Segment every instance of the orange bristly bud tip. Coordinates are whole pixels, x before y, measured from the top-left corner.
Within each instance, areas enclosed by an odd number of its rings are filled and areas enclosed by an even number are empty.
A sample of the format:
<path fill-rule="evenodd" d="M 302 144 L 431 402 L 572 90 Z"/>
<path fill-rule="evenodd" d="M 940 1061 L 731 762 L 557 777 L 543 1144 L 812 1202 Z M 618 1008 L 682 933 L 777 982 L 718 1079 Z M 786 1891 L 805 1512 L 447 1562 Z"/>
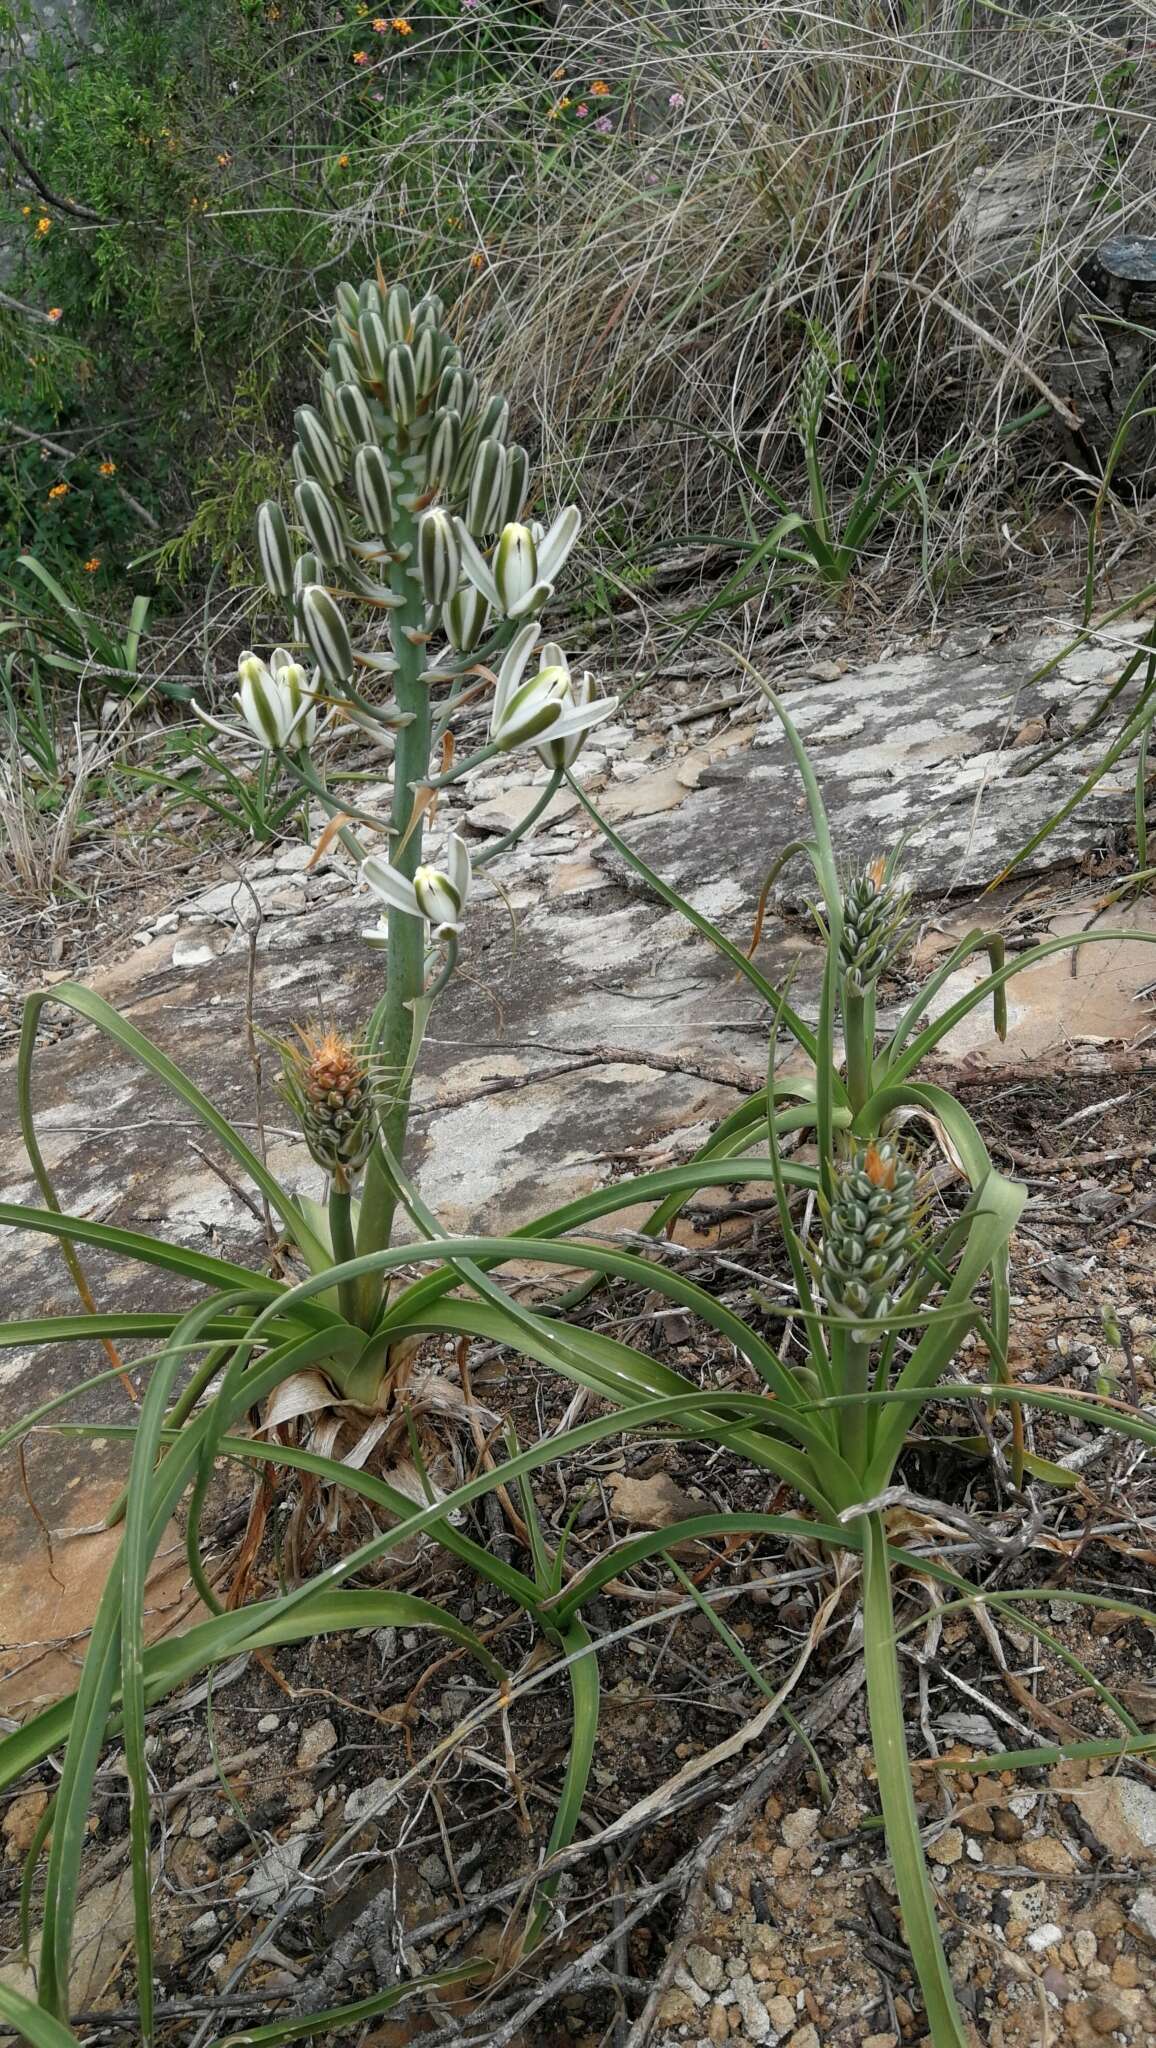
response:
<path fill-rule="evenodd" d="M 888 1190 L 894 1189 L 896 1182 L 896 1169 L 897 1163 L 894 1157 L 886 1158 L 881 1155 L 873 1143 L 867 1149 L 863 1167 L 873 1186 Z"/>

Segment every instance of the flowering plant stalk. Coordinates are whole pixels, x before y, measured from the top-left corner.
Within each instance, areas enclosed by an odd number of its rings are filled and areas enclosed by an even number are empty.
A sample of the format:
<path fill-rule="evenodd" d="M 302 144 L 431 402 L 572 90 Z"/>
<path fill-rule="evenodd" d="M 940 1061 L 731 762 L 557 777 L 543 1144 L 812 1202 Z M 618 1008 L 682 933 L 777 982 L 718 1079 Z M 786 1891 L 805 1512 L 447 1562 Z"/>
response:
<path fill-rule="evenodd" d="M 414 303 L 404 284 L 387 285 L 381 276 L 339 290 L 317 405 L 297 409 L 291 510 L 267 500 L 257 518 L 258 552 L 269 593 L 285 605 L 288 645 L 241 660 L 236 706 L 249 739 L 276 758 L 330 814 L 384 913 L 368 936 L 385 954 L 384 990 L 361 1049 L 372 1075 L 379 1130 L 369 1144 L 353 1239 L 359 1253 L 389 1245 L 398 1200 L 385 1159 L 404 1158 L 416 1054 L 432 1003 L 453 973 L 472 875 L 531 828 L 575 759 L 588 730 L 614 709 L 586 676 L 574 677 L 561 647 L 549 642 L 530 666 L 542 636 L 539 618 L 579 534 L 578 508 L 567 506 L 546 531 L 524 519 L 530 484 L 529 457 L 508 435 L 508 407 L 500 395 L 485 396 L 431 294 Z M 425 858 L 431 796 L 491 757 L 533 745 L 552 772 L 539 800 L 518 827 L 472 863 L 463 839 L 451 835 L 440 865 Z M 392 751 L 392 805 L 385 848 L 369 851 L 327 786 L 318 744 L 328 731 L 352 722 Z M 467 678 L 486 678 L 490 661 L 498 663 L 487 745 L 435 775 L 432 758 L 452 743 L 455 716 L 474 695 Z M 381 1306 L 381 1286 L 370 1274 L 350 1306 L 361 1326 L 370 1331 Z"/>

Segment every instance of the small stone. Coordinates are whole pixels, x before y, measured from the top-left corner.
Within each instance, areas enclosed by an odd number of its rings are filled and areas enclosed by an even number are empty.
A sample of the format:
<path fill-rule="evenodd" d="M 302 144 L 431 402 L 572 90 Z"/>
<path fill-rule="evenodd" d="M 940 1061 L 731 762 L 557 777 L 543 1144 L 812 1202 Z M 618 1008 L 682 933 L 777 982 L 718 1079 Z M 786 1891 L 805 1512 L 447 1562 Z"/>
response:
<path fill-rule="evenodd" d="M 198 1817 L 190 1822 L 186 1831 L 190 1838 L 197 1840 L 204 1839 L 216 1832 L 218 1823 L 215 1817 L 209 1813 Z"/>
<path fill-rule="evenodd" d="M 898 2048 L 898 2035 L 893 2032 L 872 2034 L 863 2041 L 862 2048 Z"/>
<path fill-rule="evenodd" d="M 726 1975 L 723 1960 L 718 1954 L 700 1944 L 691 1943 L 686 1952 L 687 1967 L 695 1982 L 705 1991 L 714 1992 L 721 1990 L 726 1980 Z"/>
<path fill-rule="evenodd" d="M 964 1852 L 964 1843 L 962 1831 L 959 1827 L 949 1827 L 932 1843 L 931 1850 L 934 1860 L 943 1865 L 949 1866 L 959 1861 Z"/>
<path fill-rule="evenodd" d="M 217 957 L 217 948 L 206 938 L 190 934 L 176 938 L 172 953 L 172 966 L 179 968 L 187 968 L 209 963 Z"/>
<path fill-rule="evenodd" d="M 42 1789 L 34 1789 L 16 1798 L 6 1810 L 1 1826 L 8 1845 L 9 1860 L 15 1860 L 27 1854 L 48 1801 L 48 1792 Z"/>
<path fill-rule="evenodd" d="M 306 1836 L 302 1834 L 292 1837 L 283 1843 L 276 1843 L 258 1862 L 237 1896 L 258 1910 L 271 1907 L 293 1889 L 300 1865 L 308 1845 Z"/>
<path fill-rule="evenodd" d="M 1086 2002 L 1082 2013 L 1094 2035 L 1104 2038 L 1110 2037 L 1125 2027 L 1125 2016 L 1118 2006 L 1098 1999 Z"/>
<path fill-rule="evenodd" d="M 344 1818 L 349 1822 L 375 1819 L 386 1810 L 397 1781 L 390 1778 L 380 1777 L 354 1790 L 345 1801 Z"/>
<path fill-rule="evenodd" d="M 707 2021 L 707 2037 L 712 2044 L 722 2044 L 727 2042 L 730 2036 L 729 2023 L 726 2006 L 716 2002 L 711 2006 Z"/>
<path fill-rule="evenodd" d="M 215 1941 L 219 1932 L 216 1914 L 212 1911 L 207 1911 L 201 1915 L 185 1929 L 183 1938 L 186 1946 L 197 1948 L 203 1947 Z"/>
<path fill-rule="evenodd" d="M 1032 1870 L 1044 1874 L 1058 1876 L 1071 1876 L 1077 1867 L 1069 1851 L 1056 1839 L 1047 1835 L 1024 1842 L 1021 1854 L 1023 1863 Z"/>
<path fill-rule="evenodd" d="M 419 1874 L 432 1890 L 437 1891 L 443 1889 L 448 1883 L 448 1872 L 442 1858 L 435 1853 L 430 1853 L 418 1866 Z"/>
<path fill-rule="evenodd" d="M 817 1831 L 821 1817 L 819 1809 L 801 1808 L 785 1815 L 780 1826 L 784 1844 L 793 1850 L 800 1848 L 814 1836 Z"/>
<path fill-rule="evenodd" d="M 1143 1860 L 1146 1851 L 1156 1848 L 1156 1789 L 1141 1781 L 1119 1776 L 1112 1776 L 1093 1780 L 1072 1792 L 1074 1802 L 1106 1850 L 1114 1857 Z"/>
<path fill-rule="evenodd" d="M 314 859 L 314 849 L 308 844 L 296 843 L 277 855 L 274 864 L 275 871 L 282 874 L 302 872 L 309 868 Z M 317 866 L 326 866 L 324 856 Z"/>
<path fill-rule="evenodd" d="M 996 1839 L 1006 1843 L 1020 1840 L 1024 1833 L 1024 1821 L 1009 1808 L 995 1808 L 992 1814 L 992 1828 Z"/>
<path fill-rule="evenodd" d="M 1073 1936 L 1073 1945 L 1078 1965 L 1085 1970 L 1097 1960 L 1097 1938 L 1090 1928 L 1084 1927 L 1077 1930 Z"/>
<path fill-rule="evenodd" d="M 820 2038 L 814 2025 L 809 2023 L 790 2037 L 787 2048 L 821 2048 Z"/>
<path fill-rule="evenodd" d="M 1156 1891 L 1145 1890 L 1138 1893 L 1132 1903 L 1129 1917 L 1150 1940 L 1156 1943 Z"/>
<path fill-rule="evenodd" d="M 1046 1888 L 1041 1884 L 1009 1892 L 1009 1926 L 1033 1928 L 1043 1923 L 1046 1906 Z"/>
<path fill-rule="evenodd" d="M 767 2002 L 766 2010 L 776 2037 L 781 2036 L 794 2026 L 797 2015 L 795 2005 L 789 1997 L 779 1994 Z"/>
<path fill-rule="evenodd" d="M 1027 1946 L 1035 1952 L 1041 1953 L 1058 1945 L 1063 1939 L 1063 1930 L 1054 1923 L 1044 1923 L 1030 1931 L 1027 1937 Z"/>
<path fill-rule="evenodd" d="M 658 2017 L 667 2027 L 691 2026 L 697 2022 L 697 2011 L 693 2001 L 686 1992 L 680 1989 L 672 1989 L 665 1993 L 658 2007 Z"/>
<path fill-rule="evenodd" d="M 270 1713 L 261 1717 L 256 1724 L 258 1734 L 268 1734 L 277 1729 L 280 1724 L 280 1716 L 274 1713 Z"/>
<path fill-rule="evenodd" d="M 311 1772 L 338 1746 L 339 1737 L 333 1723 L 329 1718 L 323 1718 L 306 1729 L 301 1736 L 296 1756 L 296 1769 L 307 1774 Z"/>
<path fill-rule="evenodd" d="M 1120 1989 L 1131 1990 L 1136 1988 L 1140 1980 L 1140 1975 L 1136 1959 L 1129 1955 L 1121 1955 L 1116 1957 L 1111 1967 L 1111 1980 Z"/>
<path fill-rule="evenodd" d="M 735 1999 L 741 2016 L 744 2031 L 751 2042 L 761 2043 L 770 2039 L 772 2027 L 767 2008 L 760 2000 L 756 1986 L 749 1975 L 744 1974 L 734 1982 Z"/>

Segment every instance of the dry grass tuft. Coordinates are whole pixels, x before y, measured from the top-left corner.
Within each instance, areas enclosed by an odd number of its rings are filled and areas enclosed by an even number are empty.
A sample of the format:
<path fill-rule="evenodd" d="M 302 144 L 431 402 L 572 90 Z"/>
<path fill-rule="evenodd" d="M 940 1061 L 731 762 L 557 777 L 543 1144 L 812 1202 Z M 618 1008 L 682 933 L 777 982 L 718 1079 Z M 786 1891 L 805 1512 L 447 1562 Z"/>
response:
<path fill-rule="evenodd" d="M 1076 10 L 1010 9 L 955 0 L 854 0 L 786 8 L 780 0 L 711 0 L 700 6 L 609 3 L 510 51 L 495 46 L 393 154 L 380 156 L 339 226 L 351 237 L 411 223 L 416 259 L 460 287 L 463 257 L 443 258 L 446 221 L 467 224 L 485 261 L 464 275 L 475 336 L 562 493 L 573 487 L 600 518 L 603 542 L 617 548 L 691 533 L 736 534 L 760 501 L 742 462 L 755 463 L 798 499 L 802 464 L 797 418 L 799 380 L 817 335 L 838 361 L 820 452 L 831 483 L 850 491 L 863 469 L 876 423 L 865 395 L 882 370 L 887 394 L 882 466 L 925 465 L 946 446 L 981 450 L 934 506 L 933 551 L 956 554 L 989 522 L 993 485 L 1009 480 L 995 430 L 1040 401 L 1028 373 L 1048 384 L 1055 356 L 1057 301 L 1081 256 L 1111 233 L 1156 227 L 1153 199 L 1156 15 L 1148 0 L 1094 0 Z M 1053 464 L 1063 445 L 1039 435 L 1031 461 Z M 463 30 L 457 21 L 440 33 L 456 49 Z M 589 132 L 605 108 L 614 132 Z M 572 103 L 557 120 L 547 116 L 560 95 Z M 592 100 L 595 76 L 611 90 Z"/>

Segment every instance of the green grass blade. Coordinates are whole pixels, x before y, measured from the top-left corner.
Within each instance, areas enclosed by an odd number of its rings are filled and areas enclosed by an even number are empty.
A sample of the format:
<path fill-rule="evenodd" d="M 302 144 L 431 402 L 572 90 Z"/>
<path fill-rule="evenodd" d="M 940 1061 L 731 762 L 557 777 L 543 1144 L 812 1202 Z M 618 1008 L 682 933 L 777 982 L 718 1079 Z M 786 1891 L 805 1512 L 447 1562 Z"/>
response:
<path fill-rule="evenodd" d="M 922 1031 L 894 1061 L 888 1079 L 893 1083 L 905 1079 L 935 1048 L 948 1033 L 990 995 L 994 998 L 1011 978 L 1057 953 L 1091 944 L 1116 943 L 1156 943 L 1156 933 L 1117 929 L 1090 931 L 1058 936 L 1040 943 L 1013 958 L 959 999 Z"/>
<path fill-rule="evenodd" d="M 781 1536 L 785 1541 L 824 1542 L 854 1550 L 861 1547 L 861 1537 L 855 1521 L 845 1525 L 809 1520 L 796 1516 L 781 1516 L 733 1511 L 700 1515 L 617 1543 L 580 1571 L 552 1602 L 545 1603 L 544 1615 L 555 1617 L 560 1624 L 571 1617 L 608 1582 L 654 1556 L 663 1557 L 683 1545 L 712 1537 L 762 1534 Z"/>
<path fill-rule="evenodd" d="M 572 790 L 612 846 L 635 872 L 671 907 L 679 911 L 751 984 L 766 1002 L 778 1004 L 781 1015 L 801 1048 L 812 1060 L 816 1060 L 817 1050 L 814 1034 L 740 949 L 727 939 L 711 921 L 696 910 L 645 863 L 602 816 L 579 783 L 568 772 L 567 780 Z"/>
<path fill-rule="evenodd" d="M 597 1658 L 589 1634 L 580 1620 L 573 1619 L 562 1635 L 562 1647 L 568 1657 L 567 1673 L 571 1691 L 572 1709 L 571 1738 L 562 1790 L 545 1852 L 545 1862 L 569 1846 L 577 1830 L 593 1761 L 599 1721 L 600 1685 Z M 557 1880 L 548 1880 L 540 1888 L 528 1920 L 525 1947 L 531 1950 L 540 1938 L 557 1886 Z"/>
<path fill-rule="evenodd" d="M 723 1142 L 756 1143 L 764 1115 L 762 1089 L 751 1100 L 756 1106 L 750 1115 L 737 1113 L 725 1122 L 735 1128 L 724 1141 L 722 1125 L 692 1161 L 682 1166 L 624 1180 L 593 1191 L 540 1216 L 511 1234 L 519 1240 L 530 1241 L 538 1237 L 560 1237 L 620 1210 L 664 1198 L 643 1227 L 647 1234 L 656 1235 L 683 1205 L 688 1194 L 705 1189 L 771 1180 L 774 1172 L 768 1160 L 737 1159 L 717 1149 Z M 449 1268 L 422 1277 L 398 1294 L 380 1325 L 383 1330 L 405 1320 L 411 1310 L 425 1306 L 460 1284 Z M 783 1162 L 784 1178 L 792 1185 L 810 1188 L 818 1185 L 815 1168 L 792 1161 Z M 528 1242 L 523 1244 L 523 1256 L 527 1256 Z"/>
<path fill-rule="evenodd" d="M 485 1958 L 477 1957 L 445 1969 L 403 1982 L 362 2000 L 302 2017 L 291 2017 L 214 2038 L 207 2048 L 277 2048 L 283 2043 L 332 2039 L 337 2032 L 390 2012 L 411 1994 L 430 1992 L 469 1982 L 492 1972 L 493 1964 Z M 44 2048 L 56 2048 L 56 2042 L 50 2042 Z"/>
<path fill-rule="evenodd" d="M 107 1251 L 116 1256 L 134 1259 L 212 1288 L 260 1287 L 272 1298 L 283 1291 L 283 1284 L 239 1265 L 138 1232 L 67 1215 L 55 1210 L 0 1203 L 0 1225 L 51 1235 Z M 317 1305 L 316 1315 L 335 1322 L 339 1318 Z"/>
<path fill-rule="evenodd" d="M 72 2031 L 14 1989 L 0 1983 L 0 2017 L 12 2024 L 22 2038 L 34 2048 L 76 2048 L 76 2037 Z"/>
<path fill-rule="evenodd" d="M 865 1517 L 863 1555 L 863 1632 L 870 1730 L 887 1841 L 908 1944 L 923 1993 L 928 2026 L 935 2048 L 968 2048 L 968 2038 L 957 2005 L 935 1915 L 935 1905 L 920 1834 L 904 1728 L 904 1713 L 892 1603 L 888 1552 L 882 1520 L 875 1514 Z"/>
<path fill-rule="evenodd" d="M 30 996 L 25 1003 L 18 1067 L 18 1091 L 22 1132 L 36 1178 L 48 1207 L 55 1210 L 59 1207 L 35 1134 L 31 1097 L 31 1067 L 40 1012 L 47 1000 L 64 1005 L 98 1027 L 157 1076 L 206 1125 L 265 1196 L 313 1271 L 321 1271 L 329 1261 L 324 1248 L 307 1226 L 299 1208 L 281 1184 L 192 1080 L 139 1030 L 94 992 L 77 983 L 62 983 Z"/>

